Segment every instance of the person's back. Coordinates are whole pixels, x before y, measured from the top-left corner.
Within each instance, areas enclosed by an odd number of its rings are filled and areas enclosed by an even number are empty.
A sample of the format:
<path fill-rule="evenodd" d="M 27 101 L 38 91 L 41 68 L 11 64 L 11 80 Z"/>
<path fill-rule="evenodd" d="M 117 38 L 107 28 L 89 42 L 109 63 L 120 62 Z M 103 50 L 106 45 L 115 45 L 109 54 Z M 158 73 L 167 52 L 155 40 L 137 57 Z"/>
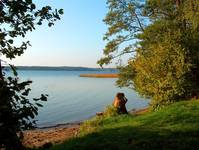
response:
<path fill-rule="evenodd" d="M 125 105 L 127 101 L 123 100 L 122 99 L 120 106 L 121 104 L 121 112 L 127 114 L 128 113 Z"/>
<path fill-rule="evenodd" d="M 120 107 L 121 103 L 120 98 L 119 100 L 117 96 L 116 96 L 113 103 L 113 106 L 117 108 Z"/>
<path fill-rule="evenodd" d="M 127 114 L 129 112 L 127 112 L 125 104 L 126 104 L 127 100 L 125 97 L 124 93 L 117 93 L 113 103 L 113 106 L 118 109 L 118 112 L 121 113 Z"/>

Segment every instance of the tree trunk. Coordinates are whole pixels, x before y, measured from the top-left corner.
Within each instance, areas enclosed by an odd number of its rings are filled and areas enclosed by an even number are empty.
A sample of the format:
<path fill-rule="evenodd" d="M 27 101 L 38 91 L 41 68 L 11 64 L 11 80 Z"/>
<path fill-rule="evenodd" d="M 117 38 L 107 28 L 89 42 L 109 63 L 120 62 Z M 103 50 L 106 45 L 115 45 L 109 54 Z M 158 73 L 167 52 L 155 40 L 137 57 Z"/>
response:
<path fill-rule="evenodd" d="M 3 75 L 2 70 L 1 59 L 0 60 L 0 80 L 3 80 Z"/>

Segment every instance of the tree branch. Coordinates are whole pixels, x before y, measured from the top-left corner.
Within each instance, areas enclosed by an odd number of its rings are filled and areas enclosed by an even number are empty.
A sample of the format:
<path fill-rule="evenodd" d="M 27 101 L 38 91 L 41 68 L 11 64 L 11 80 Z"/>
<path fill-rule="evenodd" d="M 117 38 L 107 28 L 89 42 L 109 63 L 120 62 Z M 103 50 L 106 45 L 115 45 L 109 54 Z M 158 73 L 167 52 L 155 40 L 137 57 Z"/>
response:
<path fill-rule="evenodd" d="M 134 15 L 136 19 L 141 30 L 144 31 L 144 29 L 138 16 L 135 11 L 136 11 L 136 8 L 135 10 L 132 14 L 133 15 Z M 119 2 L 121 3 L 124 8 L 128 9 L 129 8 L 125 5 L 127 4 L 125 3 L 120 0 Z"/>
<path fill-rule="evenodd" d="M 135 11 L 134 14 L 136 18 L 141 30 L 144 31 L 144 29 L 138 16 Z"/>
<path fill-rule="evenodd" d="M 114 59 L 123 55 L 126 54 L 131 53 L 136 51 L 134 50 L 126 52 L 124 52 L 124 51 L 119 54 L 115 56 L 112 56 L 112 59 Z"/>

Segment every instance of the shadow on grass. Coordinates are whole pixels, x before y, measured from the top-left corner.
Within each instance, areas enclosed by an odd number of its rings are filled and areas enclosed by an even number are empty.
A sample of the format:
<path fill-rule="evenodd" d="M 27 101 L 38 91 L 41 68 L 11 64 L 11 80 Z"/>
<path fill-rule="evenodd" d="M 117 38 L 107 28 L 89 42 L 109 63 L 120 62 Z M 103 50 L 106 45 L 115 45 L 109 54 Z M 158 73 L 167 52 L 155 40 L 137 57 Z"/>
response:
<path fill-rule="evenodd" d="M 145 129 L 140 127 L 138 128 L 127 126 L 118 128 L 110 129 L 106 129 L 99 132 L 92 133 L 82 137 L 72 139 L 68 141 L 63 144 L 52 147 L 52 150 L 60 150 L 64 149 L 77 150 L 132 150 L 172 150 L 176 149 L 183 150 L 195 150 L 199 148 L 199 131 L 195 131 L 177 132 L 172 132 L 168 130 L 162 129 L 154 129 L 154 128 L 150 130 L 149 128 Z"/>

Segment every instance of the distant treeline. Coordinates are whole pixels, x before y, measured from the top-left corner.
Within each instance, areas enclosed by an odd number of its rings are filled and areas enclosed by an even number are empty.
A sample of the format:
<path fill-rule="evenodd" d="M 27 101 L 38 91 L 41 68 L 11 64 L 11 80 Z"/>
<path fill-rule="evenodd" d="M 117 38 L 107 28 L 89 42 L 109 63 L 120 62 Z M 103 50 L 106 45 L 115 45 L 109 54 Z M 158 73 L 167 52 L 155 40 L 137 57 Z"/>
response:
<path fill-rule="evenodd" d="M 17 68 L 16 66 L 17 70 L 42 70 L 49 71 L 47 70 L 51 71 L 49 70 L 56 71 L 106 71 L 117 72 L 117 69 L 115 68 L 93 68 L 81 67 L 77 67 L 63 66 L 59 67 L 43 66 L 17 66 Z M 5 66 L 4 69 L 9 70 L 10 70 L 10 67 L 9 66 Z"/>

